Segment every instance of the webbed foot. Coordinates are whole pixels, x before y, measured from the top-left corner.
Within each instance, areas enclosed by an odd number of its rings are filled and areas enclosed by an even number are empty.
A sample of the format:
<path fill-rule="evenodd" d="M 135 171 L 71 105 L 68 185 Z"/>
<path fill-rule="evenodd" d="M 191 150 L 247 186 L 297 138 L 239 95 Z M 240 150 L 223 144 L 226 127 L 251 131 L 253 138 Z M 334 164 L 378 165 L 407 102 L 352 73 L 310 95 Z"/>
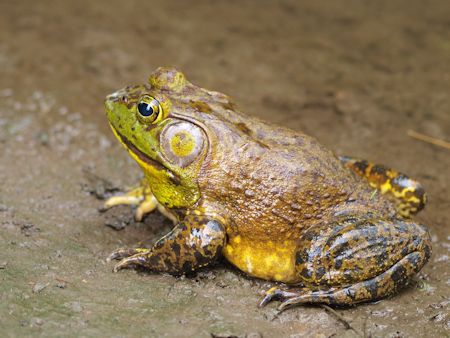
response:
<path fill-rule="evenodd" d="M 261 302 L 258 305 L 260 308 L 265 306 L 270 302 L 274 300 L 277 300 L 281 302 L 281 305 L 279 306 L 279 310 L 284 303 L 290 299 L 299 295 L 297 292 L 292 292 L 283 290 L 277 287 L 273 287 L 271 288 L 265 292 L 265 295 Z"/>

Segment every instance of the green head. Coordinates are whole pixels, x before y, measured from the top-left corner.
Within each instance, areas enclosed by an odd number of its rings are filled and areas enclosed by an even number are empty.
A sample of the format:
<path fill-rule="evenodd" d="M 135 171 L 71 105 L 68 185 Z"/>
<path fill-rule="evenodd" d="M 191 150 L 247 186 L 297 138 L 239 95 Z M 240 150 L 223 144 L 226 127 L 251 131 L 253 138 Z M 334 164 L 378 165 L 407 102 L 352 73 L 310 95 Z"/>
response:
<path fill-rule="evenodd" d="M 142 168 L 153 192 L 158 201 L 170 208 L 185 208 L 190 206 L 198 200 L 200 195 L 196 180 L 203 161 L 208 151 L 209 141 L 204 125 L 193 114 L 195 109 L 199 109 L 199 98 L 209 96 L 208 92 L 189 83 L 182 73 L 173 68 L 158 68 L 149 78 L 148 84 L 129 86 L 108 96 L 105 101 L 108 120 L 116 136 Z"/>

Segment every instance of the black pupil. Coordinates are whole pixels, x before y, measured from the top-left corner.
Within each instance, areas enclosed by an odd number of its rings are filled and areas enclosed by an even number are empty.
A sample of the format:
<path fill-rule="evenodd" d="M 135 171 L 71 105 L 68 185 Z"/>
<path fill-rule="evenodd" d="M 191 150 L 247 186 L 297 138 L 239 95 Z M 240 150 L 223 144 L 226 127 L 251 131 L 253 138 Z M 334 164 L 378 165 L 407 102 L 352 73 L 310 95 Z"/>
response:
<path fill-rule="evenodd" d="M 150 103 L 142 102 L 138 104 L 138 110 L 141 115 L 146 117 L 150 116 L 154 113 L 154 109 L 152 105 Z"/>

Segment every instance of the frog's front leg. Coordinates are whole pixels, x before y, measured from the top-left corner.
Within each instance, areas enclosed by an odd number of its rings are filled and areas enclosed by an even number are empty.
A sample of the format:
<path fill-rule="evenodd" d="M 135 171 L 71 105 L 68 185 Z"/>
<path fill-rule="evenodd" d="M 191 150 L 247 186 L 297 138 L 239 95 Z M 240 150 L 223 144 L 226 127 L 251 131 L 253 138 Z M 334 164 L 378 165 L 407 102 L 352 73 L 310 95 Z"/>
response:
<path fill-rule="evenodd" d="M 177 275 L 188 273 L 213 262 L 220 256 L 226 240 L 226 235 L 224 227 L 219 221 L 205 216 L 188 216 L 174 228 L 172 231 L 163 237 L 150 249 L 140 249 L 136 252 L 132 250 L 128 252 L 135 254 L 123 259 L 115 266 L 114 271 L 126 268 L 142 267 L 157 272 L 165 272 Z M 117 256 L 114 252 L 111 258 L 122 258 L 124 250 L 122 249 Z"/>
<path fill-rule="evenodd" d="M 110 197 L 104 204 L 101 210 L 104 211 L 112 207 L 119 205 L 138 205 L 138 206 L 135 212 L 135 220 L 139 222 L 142 220 L 145 215 L 152 212 L 156 209 L 162 214 L 171 220 L 175 223 L 177 222 L 176 216 L 169 211 L 157 201 L 147 184 L 142 180 L 139 186 L 122 195 Z"/>
<path fill-rule="evenodd" d="M 396 219 L 388 220 L 376 219 L 371 215 L 350 217 L 330 223 L 323 223 L 312 227 L 305 232 L 299 240 L 295 258 L 296 270 L 300 281 L 303 287 L 297 290 L 281 290 L 274 288 L 268 291 L 261 305 L 265 304 L 273 299 L 282 299 L 281 310 L 293 305 L 303 303 L 324 303 L 338 305 L 350 305 L 362 302 L 376 300 L 390 295 L 409 283 L 413 275 L 417 273 L 429 259 L 431 252 L 431 241 L 427 230 L 422 226 L 412 222 Z"/>

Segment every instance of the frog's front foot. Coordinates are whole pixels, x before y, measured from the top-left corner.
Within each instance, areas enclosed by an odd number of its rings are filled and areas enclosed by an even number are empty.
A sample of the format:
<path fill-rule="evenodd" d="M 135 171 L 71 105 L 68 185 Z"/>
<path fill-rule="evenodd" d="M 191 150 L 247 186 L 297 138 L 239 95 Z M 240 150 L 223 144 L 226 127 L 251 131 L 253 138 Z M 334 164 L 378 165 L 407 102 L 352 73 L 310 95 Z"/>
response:
<path fill-rule="evenodd" d="M 109 260 L 114 259 L 122 259 L 112 270 L 116 272 L 122 269 L 131 268 L 142 268 L 157 272 L 165 272 L 176 275 L 180 275 L 191 272 L 197 269 L 208 265 L 215 261 L 220 256 L 226 240 L 226 234 L 223 225 L 218 221 L 207 216 L 188 216 L 168 233 L 155 243 L 151 249 L 140 248 L 134 249 L 120 249 L 114 252 L 110 255 Z"/>
<path fill-rule="evenodd" d="M 174 215 L 163 206 L 159 204 L 157 200 L 149 189 L 142 185 L 124 194 L 108 198 L 100 210 L 105 211 L 115 206 L 120 205 L 137 205 L 134 218 L 138 222 L 142 221 L 145 215 L 152 212 L 156 209 L 162 214 L 171 220 L 175 223 L 178 221 L 175 215 Z"/>

